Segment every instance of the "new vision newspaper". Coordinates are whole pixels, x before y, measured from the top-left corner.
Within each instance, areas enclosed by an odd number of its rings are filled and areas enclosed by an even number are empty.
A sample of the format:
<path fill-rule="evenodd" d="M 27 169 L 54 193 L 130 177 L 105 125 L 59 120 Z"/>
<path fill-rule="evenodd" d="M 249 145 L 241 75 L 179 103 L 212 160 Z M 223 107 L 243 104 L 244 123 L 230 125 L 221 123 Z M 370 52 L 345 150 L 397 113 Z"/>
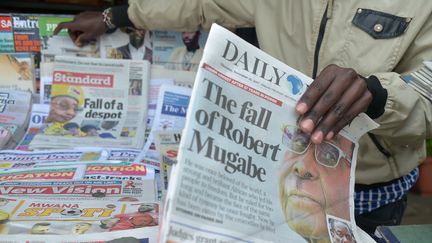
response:
<path fill-rule="evenodd" d="M 298 116 L 295 112 L 295 104 L 312 80 L 304 75 L 252 46 L 218 25 L 213 24 L 197 75 L 188 111 L 186 124 L 182 134 L 177 165 L 173 170 L 168 189 L 161 232 L 161 242 L 331 242 L 335 224 L 343 224 L 348 228 L 353 241 L 361 239 L 354 220 L 353 203 L 354 175 L 359 137 L 377 125 L 362 113 L 333 140 L 319 145 L 310 144 L 308 137 L 297 129 Z"/>

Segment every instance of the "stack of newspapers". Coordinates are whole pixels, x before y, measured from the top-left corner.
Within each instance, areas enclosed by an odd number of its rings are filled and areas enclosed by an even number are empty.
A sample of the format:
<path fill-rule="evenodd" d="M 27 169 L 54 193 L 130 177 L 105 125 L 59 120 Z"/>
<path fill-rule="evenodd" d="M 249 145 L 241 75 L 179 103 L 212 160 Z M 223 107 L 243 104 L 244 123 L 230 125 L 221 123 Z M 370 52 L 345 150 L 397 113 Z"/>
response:
<path fill-rule="evenodd" d="M 432 62 L 430 61 L 425 61 L 423 66 L 420 69 L 409 74 L 403 75 L 401 77 L 407 84 L 413 88 L 418 92 L 431 101 L 432 101 Z"/>

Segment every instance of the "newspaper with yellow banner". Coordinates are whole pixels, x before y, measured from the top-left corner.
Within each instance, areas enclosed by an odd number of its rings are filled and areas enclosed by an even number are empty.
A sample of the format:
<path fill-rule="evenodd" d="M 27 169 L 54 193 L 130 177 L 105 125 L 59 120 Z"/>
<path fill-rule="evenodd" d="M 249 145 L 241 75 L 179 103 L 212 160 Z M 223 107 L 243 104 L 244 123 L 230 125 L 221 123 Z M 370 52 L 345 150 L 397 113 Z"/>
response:
<path fill-rule="evenodd" d="M 141 148 L 143 144 L 143 136 L 145 128 L 146 109 L 141 108 L 147 106 L 147 95 L 150 65 L 147 61 L 135 60 L 118 60 L 56 56 L 53 71 L 53 79 L 51 91 L 50 109 L 44 126 L 30 143 L 30 149 L 55 148 L 68 148 L 80 146 L 92 146 L 96 144 L 101 147 L 130 148 Z"/>

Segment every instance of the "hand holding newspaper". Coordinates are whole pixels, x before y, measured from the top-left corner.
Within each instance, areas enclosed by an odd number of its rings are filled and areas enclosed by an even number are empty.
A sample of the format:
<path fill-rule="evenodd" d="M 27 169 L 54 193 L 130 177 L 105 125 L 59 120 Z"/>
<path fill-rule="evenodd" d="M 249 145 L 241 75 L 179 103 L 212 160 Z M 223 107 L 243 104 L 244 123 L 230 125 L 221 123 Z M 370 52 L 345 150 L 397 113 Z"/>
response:
<path fill-rule="evenodd" d="M 218 25 L 213 25 L 207 43 L 197 76 L 180 145 L 177 166 L 173 169 L 167 195 L 164 219 L 161 231 L 161 242 L 298 242 L 307 241 L 332 242 L 336 225 L 342 225 L 348 229 L 349 236 L 354 241 L 360 237 L 354 220 L 353 203 L 354 177 L 359 137 L 377 125 L 363 113 L 331 140 L 317 145 L 311 144 L 309 136 L 300 131 L 297 126 L 298 118 L 294 106 L 312 80 L 252 46 Z"/>

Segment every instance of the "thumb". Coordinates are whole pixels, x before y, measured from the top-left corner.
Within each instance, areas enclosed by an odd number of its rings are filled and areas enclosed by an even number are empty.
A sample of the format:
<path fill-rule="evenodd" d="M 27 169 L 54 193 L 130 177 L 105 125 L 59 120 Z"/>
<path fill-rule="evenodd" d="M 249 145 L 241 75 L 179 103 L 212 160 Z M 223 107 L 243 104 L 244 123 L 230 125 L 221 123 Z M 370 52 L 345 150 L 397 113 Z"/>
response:
<path fill-rule="evenodd" d="M 94 36 L 93 38 L 92 34 L 88 33 L 82 33 L 76 38 L 75 43 L 76 45 L 80 47 L 87 45 L 90 41 L 94 40 Z"/>
<path fill-rule="evenodd" d="M 59 23 L 53 32 L 54 35 L 56 35 L 63 29 L 70 29 L 72 24 L 72 22 L 62 22 L 60 23 Z"/>

